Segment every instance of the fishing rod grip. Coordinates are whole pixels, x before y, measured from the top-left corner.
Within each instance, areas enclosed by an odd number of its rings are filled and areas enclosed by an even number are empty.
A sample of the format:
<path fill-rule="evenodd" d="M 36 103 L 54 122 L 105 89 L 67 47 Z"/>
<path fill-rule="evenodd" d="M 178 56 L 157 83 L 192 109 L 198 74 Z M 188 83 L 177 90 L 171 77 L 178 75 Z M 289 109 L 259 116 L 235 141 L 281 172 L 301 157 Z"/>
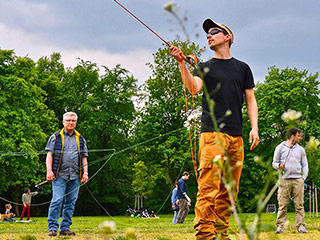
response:
<path fill-rule="evenodd" d="M 35 185 L 35 187 L 41 186 L 42 185 L 48 182 L 48 180 L 47 180 L 45 181 L 44 181 L 40 183 Z"/>
<path fill-rule="evenodd" d="M 185 61 L 189 63 L 190 65 L 194 65 L 198 63 L 199 61 L 199 60 L 194 54 L 190 54 L 186 56 L 185 57 L 182 53 L 182 56 L 184 60 Z"/>
<path fill-rule="evenodd" d="M 192 60 L 190 58 L 189 60 L 186 56 L 182 55 L 181 55 L 184 61 L 188 63 L 191 63 L 190 61 Z"/>

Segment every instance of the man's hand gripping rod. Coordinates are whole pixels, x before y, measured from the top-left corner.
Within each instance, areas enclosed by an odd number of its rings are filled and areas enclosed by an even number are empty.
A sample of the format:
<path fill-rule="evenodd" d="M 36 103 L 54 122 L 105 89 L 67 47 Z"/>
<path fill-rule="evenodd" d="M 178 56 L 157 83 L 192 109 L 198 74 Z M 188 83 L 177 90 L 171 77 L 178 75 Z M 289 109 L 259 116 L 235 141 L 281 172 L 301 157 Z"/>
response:
<path fill-rule="evenodd" d="M 170 47 L 172 45 L 169 42 L 164 39 L 159 35 L 143 22 L 131 12 L 116 0 L 113 0 L 128 13 L 144 26 L 155 35 Z M 191 64 L 192 64 L 192 60 L 196 63 L 200 62 L 199 61 L 198 59 L 195 55 L 191 54 L 190 54 L 186 56 L 185 56 L 182 54 L 181 56 L 184 60 L 185 61 Z"/>

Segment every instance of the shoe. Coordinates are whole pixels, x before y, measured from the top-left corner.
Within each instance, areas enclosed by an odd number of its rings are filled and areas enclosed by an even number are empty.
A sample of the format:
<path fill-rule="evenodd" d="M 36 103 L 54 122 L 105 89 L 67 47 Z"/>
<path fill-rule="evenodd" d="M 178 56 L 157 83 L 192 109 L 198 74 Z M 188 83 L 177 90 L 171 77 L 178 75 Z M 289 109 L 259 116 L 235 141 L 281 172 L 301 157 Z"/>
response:
<path fill-rule="evenodd" d="M 281 234 L 283 232 L 281 227 L 277 227 L 275 234 Z"/>
<path fill-rule="evenodd" d="M 76 235 L 75 232 L 71 232 L 69 229 L 67 230 L 60 231 L 59 236 L 72 236 Z"/>
<path fill-rule="evenodd" d="M 50 230 L 48 234 L 50 237 L 57 236 L 57 231 L 55 230 Z"/>
<path fill-rule="evenodd" d="M 302 225 L 298 228 L 298 232 L 301 233 L 307 233 L 307 232 L 306 228 Z"/>

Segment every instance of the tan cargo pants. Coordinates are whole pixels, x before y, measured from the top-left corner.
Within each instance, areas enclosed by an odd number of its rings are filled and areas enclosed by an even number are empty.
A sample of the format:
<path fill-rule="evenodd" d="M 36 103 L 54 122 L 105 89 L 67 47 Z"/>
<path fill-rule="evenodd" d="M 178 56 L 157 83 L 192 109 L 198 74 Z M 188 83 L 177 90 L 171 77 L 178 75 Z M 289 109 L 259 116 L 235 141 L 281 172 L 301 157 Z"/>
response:
<path fill-rule="evenodd" d="M 231 213 L 230 207 L 231 203 L 228 192 L 222 181 L 222 177 L 232 182 L 232 192 L 231 196 L 235 199 L 239 190 L 239 184 L 244 156 L 243 145 L 243 140 L 241 136 L 231 136 L 227 134 L 214 132 L 204 132 L 206 133 L 201 133 L 199 147 L 199 166 L 198 191 L 195 209 L 194 229 L 196 230 L 196 238 L 198 239 L 205 240 L 210 239 L 220 234 L 221 239 L 228 239 L 228 226 Z M 227 156 L 227 162 L 225 156 Z"/>
<path fill-rule="evenodd" d="M 281 180 L 280 185 L 278 189 L 278 202 L 279 206 L 276 224 L 277 226 L 278 227 L 283 228 L 287 218 L 287 208 L 290 202 L 290 198 L 293 197 L 294 201 L 295 211 L 296 224 L 297 230 L 301 225 L 305 227 L 305 223 L 304 216 L 305 218 L 304 203 L 304 182 L 303 178 L 300 178 L 296 179 L 285 179 Z"/>

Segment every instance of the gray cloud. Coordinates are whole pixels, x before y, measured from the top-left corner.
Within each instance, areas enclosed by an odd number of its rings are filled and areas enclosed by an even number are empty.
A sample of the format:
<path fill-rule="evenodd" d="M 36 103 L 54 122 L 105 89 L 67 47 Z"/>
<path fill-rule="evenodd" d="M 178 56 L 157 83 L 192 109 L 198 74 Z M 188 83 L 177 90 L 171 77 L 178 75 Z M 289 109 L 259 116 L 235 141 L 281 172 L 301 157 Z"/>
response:
<path fill-rule="evenodd" d="M 187 17 L 186 26 L 193 42 L 194 41 L 202 47 L 207 46 L 206 36 L 201 27 L 202 22 L 205 18 L 210 17 L 231 27 L 235 35 L 235 42 L 232 48 L 232 53 L 235 57 L 248 63 L 257 79 L 262 80 L 267 73 L 268 67 L 275 65 L 281 68 L 288 66 L 300 69 L 308 69 L 313 73 L 320 70 L 319 56 L 320 48 L 318 42 L 320 36 L 319 17 L 320 1 L 316 0 L 285 0 L 279 1 L 273 0 L 267 1 L 245 0 L 216 1 L 208 0 L 196 1 L 192 0 L 177 0 L 178 15 Z M 28 44 L 30 51 L 36 51 L 37 46 L 31 47 L 33 38 L 36 45 L 42 44 L 43 54 L 60 50 L 62 54 L 66 51 L 71 52 L 99 52 L 124 56 L 130 52 L 137 52 L 141 50 L 145 52 L 154 52 L 162 46 L 162 42 L 154 36 L 113 1 L 109 0 L 58 0 L 52 1 L 30 0 L 0 0 L 0 24 L 5 27 L 7 36 L 0 41 L 0 48 L 4 46 L 16 49 L 23 49 L 23 41 L 16 41 L 10 40 L 10 28 L 14 32 L 20 31 L 23 36 L 33 36 Z M 124 5 L 161 36 L 168 41 L 174 40 L 177 34 L 185 39 L 178 24 L 174 21 L 168 21 L 173 18 L 163 10 L 163 5 L 168 1 L 160 0 L 154 1 L 146 0 L 118 1 Z M 209 50 L 204 53 L 202 59 L 206 60 L 213 55 Z M 133 71 L 133 75 L 143 76 Z M 194 37 L 199 33 L 199 38 Z M 13 41 L 17 45 L 12 46 Z M 140 62 L 145 58 L 139 58 Z M 91 53 L 87 56 L 93 57 Z M 16 37 L 13 33 L 11 37 Z M 138 71 L 143 71 L 140 67 Z"/>

